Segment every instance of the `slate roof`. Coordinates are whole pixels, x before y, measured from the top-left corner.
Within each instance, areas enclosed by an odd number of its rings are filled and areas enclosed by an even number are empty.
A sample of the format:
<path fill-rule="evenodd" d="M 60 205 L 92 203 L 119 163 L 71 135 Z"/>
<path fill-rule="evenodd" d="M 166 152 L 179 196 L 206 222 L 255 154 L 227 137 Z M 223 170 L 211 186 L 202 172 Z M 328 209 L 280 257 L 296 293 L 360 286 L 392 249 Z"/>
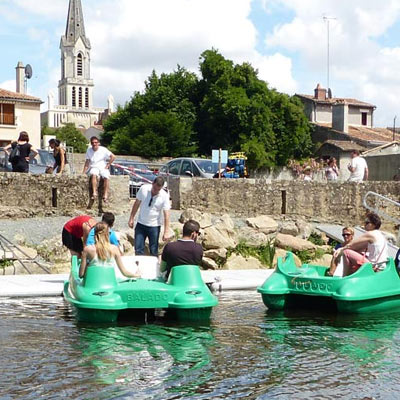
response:
<path fill-rule="evenodd" d="M 328 144 L 338 148 L 343 151 L 347 151 L 358 150 L 361 152 L 367 149 L 367 148 L 356 143 L 352 141 L 331 140 L 327 140 L 320 145 L 320 149 L 324 146 Z"/>
<path fill-rule="evenodd" d="M 24 94 L 14 92 L 10 91 L 0 88 L 0 100 L 4 99 L 5 100 L 13 101 L 18 102 L 40 103 L 44 102 L 39 98 L 32 96 Z"/>

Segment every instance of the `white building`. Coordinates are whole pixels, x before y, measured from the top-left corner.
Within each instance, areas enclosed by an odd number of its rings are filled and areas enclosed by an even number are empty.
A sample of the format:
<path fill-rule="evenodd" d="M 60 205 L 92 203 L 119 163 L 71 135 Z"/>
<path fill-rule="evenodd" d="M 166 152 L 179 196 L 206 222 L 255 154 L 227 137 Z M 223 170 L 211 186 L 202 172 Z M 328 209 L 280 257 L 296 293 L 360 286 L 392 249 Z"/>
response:
<path fill-rule="evenodd" d="M 16 92 L 10 91 L 0 88 L 0 147 L 5 146 L 11 142 L 17 140 L 21 131 L 25 131 L 29 134 L 30 142 L 34 148 L 40 148 L 41 131 L 40 122 L 40 105 L 43 103 L 40 98 L 35 97 L 25 94 L 25 68 L 20 61 L 16 68 Z"/>
<path fill-rule="evenodd" d="M 59 127 L 67 123 L 74 123 L 77 128 L 83 128 L 87 129 L 103 119 L 104 113 L 110 114 L 110 110 L 93 106 L 93 92 L 94 84 L 90 74 L 90 53 L 91 47 L 90 42 L 85 33 L 84 21 L 81 2 L 80 0 L 70 0 L 65 34 L 61 38 L 60 46 L 61 54 L 61 78 L 58 85 L 58 101 L 59 105 L 55 105 L 53 93 L 49 93 L 48 100 L 48 111 L 41 114 L 41 123 L 50 127 Z"/>

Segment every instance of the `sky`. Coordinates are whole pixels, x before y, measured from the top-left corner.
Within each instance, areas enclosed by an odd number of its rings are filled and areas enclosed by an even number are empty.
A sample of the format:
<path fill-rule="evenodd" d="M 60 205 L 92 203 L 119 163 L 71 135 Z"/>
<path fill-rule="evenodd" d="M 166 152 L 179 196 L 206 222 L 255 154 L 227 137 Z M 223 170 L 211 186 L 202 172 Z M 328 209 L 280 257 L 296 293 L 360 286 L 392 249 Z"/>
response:
<path fill-rule="evenodd" d="M 258 0 L 82 0 L 86 34 L 91 42 L 91 77 L 94 81 L 94 106 L 106 107 L 108 94 L 112 94 L 117 104 L 125 105 L 135 91 L 142 91 L 147 77 L 155 70 L 158 74 L 172 72 L 179 65 L 193 72 L 199 73 L 199 57 L 203 51 L 213 48 L 235 63 L 250 62 L 270 87 L 288 94 L 311 94 L 318 83 L 327 88 L 329 71 L 329 85 L 334 97 L 354 98 L 375 105 L 374 123 L 376 127 L 392 127 L 397 113 L 398 119 L 396 126 L 400 126 L 400 105 L 397 97 L 400 91 L 400 1 L 395 0 Z M 69 0 L 0 0 L 0 88 L 15 91 L 15 68 L 19 60 L 32 66 L 33 76 L 28 82 L 28 93 L 43 100 L 42 111 L 47 110 L 47 96 L 50 90 L 57 96 L 57 87 L 60 76 L 60 39 L 65 31 Z M 329 36 L 329 64 L 328 59 L 328 32 Z"/>

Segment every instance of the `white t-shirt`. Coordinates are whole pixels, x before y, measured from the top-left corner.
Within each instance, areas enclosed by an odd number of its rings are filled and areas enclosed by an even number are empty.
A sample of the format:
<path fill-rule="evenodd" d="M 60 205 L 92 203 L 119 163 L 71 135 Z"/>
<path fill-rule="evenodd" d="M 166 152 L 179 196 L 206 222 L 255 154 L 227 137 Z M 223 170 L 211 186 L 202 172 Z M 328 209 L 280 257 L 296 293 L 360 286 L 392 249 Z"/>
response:
<path fill-rule="evenodd" d="M 386 261 L 388 257 L 387 244 L 386 238 L 384 236 L 379 230 L 374 230 L 369 232 L 375 237 L 375 243 L 368 243 L 368 249 L 367 247 L 368 257 L 369 261 L 374 264 Z"/>
<path fill-rule="evenodd" d="M 367 164 L 364 158 L 357 156 L 352 159 L 351 163 L 351 167 L 356 169 L 353 171 L 355 172 L 351 172 L 350 176 L 349 181 L 358 182 L 362 182 L 364 178 L 365 171 L 367 168 Z"/>
<path fill-rule="evenodd" d="M 161 226 L 162 224 L 163 211 L 171 208 L 169 199 L 169 195 L 162 188 L 158 195 L 152 197 L 151 192 L 152 184 L 143 184 L 137 193 L 136 199 L 141 201 L 138 218 L 137 222 L 143 225 L 152 227 L 157 226 Z"/>
<path fill-rule="evenodd" d="M 100 170 L 104 170 L 108 161 L 110 158 L 112 154 L 108 149 L 102 146 L 99 146 L 97 150 L 95 152 L 92 147 L 89 148 L 86 153 L 86 160 L 90 160 L 89 168 L 97 168 Z"/>

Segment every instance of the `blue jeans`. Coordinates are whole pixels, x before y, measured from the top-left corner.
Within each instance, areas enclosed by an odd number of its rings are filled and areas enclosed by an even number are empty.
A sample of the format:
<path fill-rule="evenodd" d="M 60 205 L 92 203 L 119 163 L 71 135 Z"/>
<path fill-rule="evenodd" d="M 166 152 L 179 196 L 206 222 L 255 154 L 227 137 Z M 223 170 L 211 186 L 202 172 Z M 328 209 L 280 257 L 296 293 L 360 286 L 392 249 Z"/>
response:
<path fill-rule="evenodd" d="M 135 229 L 135 255 L 144 255 L 145 241 L 147 237 L 149 240 L 149 244 L 150 254 L 153 256 L 158 256 L 158 247 L 160 231 L 161 227 L 160 226 L 152 227 L 147 226 L 137 223 Z"/>

